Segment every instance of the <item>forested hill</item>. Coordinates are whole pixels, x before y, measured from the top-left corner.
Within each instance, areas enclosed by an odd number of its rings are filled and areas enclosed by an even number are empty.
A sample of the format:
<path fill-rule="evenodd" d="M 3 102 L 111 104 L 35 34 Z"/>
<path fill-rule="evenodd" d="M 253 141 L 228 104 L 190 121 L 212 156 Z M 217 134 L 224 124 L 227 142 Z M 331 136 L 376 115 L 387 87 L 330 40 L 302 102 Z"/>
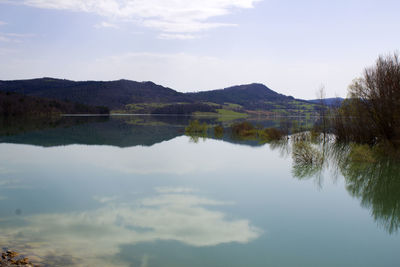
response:
<path fill-rule="evenodd" d="M 262 100 L 270 100 L 270 101 L 287 99 L 288 97 L 284 95 L 278 93 L 272 90 L 266 86 L 262 84 L 253 83 L 253 84 L 242 85 L 230 87 L 223 89 L 207 91 L 200 92 L 194 93 L 186 93 L 194 99 L 198 100 L 214 102 L 221 104 L 227 102 L 240 104 L 244 105 L 249 102 L 256 102 Z"/>
<path fill-rule="evenodd" d="M 13 92 L 0 92 L 0 117 L 30 116 L 44 116 L 64 114 L 109 114 L 109 109 L 106 107 L 93 106 L 83 105 L 85 104 L 67 102 L 51 99 L 28 96 Z"/>
<path fill-rule="evenodd" d="M 223 89 L 191 93 L 181 93 L 169 88 L 150 82 L 139 82 L 126 80 L 108 81 L 76 81 L 48 78 L 7 81 L 0 81 L 0 91 L 14 92 L 30 96 L 54 99 L 93 106 L 104 106 L 116 111 L 126 113 L 166 113 L 183 114 L 197 112 L 217 112 L 222 109 L 229 109 L 236 112 L 265 111 L 283 114 L 292 113 L 300 114 L 301 110 L 313 113 L 316 105 L 304 100 L 297 100 L 290 96 L 285 96 L 274 91 L 262 84 L 257 83 L 235 86 Z"/>
<path fill-rule="evenodd" d="M 71 102 L 84 104 L 92 106 L 105 106 L 111 109 L 119 108 L 132 103 L 161 102 L 181 102 L 185 101 L 187 97 L 183 94 L 171 89 L 149 82 L 138 82 L 125 80 L 111 81 L 107 82 L 101 81 L 84 81 L 78 82 L 67 80 L 48 78 L 42 78 L 40 79 L 5 81 L 0 81 L 0 90 L 11 92 L 15 92 L 32 96 L 56 99 L 64 101 L 67 100 Z"/>
<path fill-rule="evenodd" d="M 242 85 L 230 87 L 223 89 L 208 91 L 193 93 L 187 93 L 188 96 L 197 101 L 203 101 L 212 102 L 220 104 L 227 103 L 232 103 L 240 105 L 248 109 L 261 109 L 265 108 L 268 104 L 277 103 L 283 103 L 292 101 L 294 98 L 290 96 L 286 96 L 278 93 L 272 90 L 263 84 L 254 83 L 252 84 Z"/>

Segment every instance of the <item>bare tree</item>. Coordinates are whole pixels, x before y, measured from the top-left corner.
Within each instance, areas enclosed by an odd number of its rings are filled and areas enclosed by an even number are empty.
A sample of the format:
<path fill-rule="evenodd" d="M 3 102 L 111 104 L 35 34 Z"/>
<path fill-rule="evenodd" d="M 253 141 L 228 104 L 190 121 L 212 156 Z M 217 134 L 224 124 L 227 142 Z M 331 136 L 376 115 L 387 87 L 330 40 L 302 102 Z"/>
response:
<path fill-rule="evenodd" d="M 317 92 L 317 98 L 319 101 L 319 113 L 321 124 L 321 130 L 323 134 L 325 141 L 327 130 L 328 125 L 327 116 L 327 107 L 325 98 L 326 98 L 325 86 L 322 84 L 321 84 Z"/>
<path fill-rule="evenodd" d="M 342 134 L 354 137 L 346 139 L 357 139 L 356 133 L 364 137 L 359 139 L 369 143 L 383 140 L 387 140 L 393 143 L 399 143 L 400 139 L 400 62 L 398 54 L 394 53 L 386 56 L 380 56 L 373 67 L 365 69 L 363 77 L 355 80 L 349 88 L 349 93 L 350 99 L 342 109 L 342 113 L 346 115 L 347 121 L 341 125 L 343 128 Z"/>

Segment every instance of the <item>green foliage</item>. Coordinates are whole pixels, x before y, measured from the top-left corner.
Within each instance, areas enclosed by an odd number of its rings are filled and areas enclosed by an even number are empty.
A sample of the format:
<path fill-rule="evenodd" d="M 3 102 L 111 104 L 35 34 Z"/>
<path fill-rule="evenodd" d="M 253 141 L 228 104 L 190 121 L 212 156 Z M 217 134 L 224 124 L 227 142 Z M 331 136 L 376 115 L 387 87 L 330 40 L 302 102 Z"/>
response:
<path fill-rule="evenodd" d="M 224 130 L 223 126 L 219 125 L 218 125 L 214 127 L 214 136 L 217 138 L 222 138 L 224 134 Z"/>
<path fill-rule="evenodd" d="M 176 104 L 166 105 L 166 106 L 154 109 L 151 113 L 154 114 L 166 114 L 183 115 L 187 115 L 191 114 L 195 112 L 215 112 L 216 110 L 215 106 L 211 106 L 206 104 L 200 103 L 191 103 L 187 104 Z"/>
<path fill-rule="evenodd" d="M 244 113 L 237 112 L 232 110 L 224 109 L 217 109 L 218 114 L 222 116 L 229 116 L 237 118 L 243 118 L 248 117 L 248 115 Z"/>
<path fill-rule="evenodd" d="M 245 122 L 236 123 L 231 126 L 231 128 L 233 135 L 237 136 L 241 136 L 243 137 L 248 136 L 252 136 L 256 134 L 256 132 L 255 128 L 250 122 L 244 121 Z"/>
<path fill-rule="evenodd" d="M 234 121 L 238 119 L 245 118 L 249 116 L 248 114 L 236 112 L 234 111 L 222 109 L 218 109 L 217 112 L 194 112 L 192 115 L 196 117 L 203 117 L 214 118 L 220 123 L 225 122 Z"/>
<path fill-rule="evenodd" d="M 202 102 L 202 103 L 210 106 L 219 107 L 222 105 L 211 102 Z"/>
<path fill-rule="evenodd" d="M 284 135 L 283 132 L 275 128 L 267 128 L 263 130 L 263 135 L 264 139 L 268 140 L 269 141 L 274 141 L 282 139 Z"/>
<path fill-rule="evenodd" d="M 264 129 L 261 125 L 257 127 L 247 121 L 243 121 L 245 122 L 236 123 L 231 125 L 231 127 L 232 135 L 237 139 L 259 140 L 262 143 L 279 140 L 284 136 L 283 132 L 275 128 L 268 128 Z"/>
<path fill-rule="evenodd" d="M 236 110 L 240 110 L 244 107 L 242 105 L 231 103 L 224 103 L 224 107 L 227 109 Z"/>
<path fill-rule="evenodd" d="M 159 103 L 155 103 L 152 102 L 148 103 L 133 103 L 125 105 L 122 109 L 113 110 L 113 113 L 124 114 L 147 114 L 151 113 L 151 111 L 157 108 L 163 107 L 167 105 L 168 104 Z"/>
<path fill-rule="evenodd" d="M 198 134 L 201 135 L 207 135 L 208 127 L 209 127 L 205 122 L 201 123 L 197 120 L 191 120 L 189 124 L 185 129 L 185 133 L 188 135 Z"/>

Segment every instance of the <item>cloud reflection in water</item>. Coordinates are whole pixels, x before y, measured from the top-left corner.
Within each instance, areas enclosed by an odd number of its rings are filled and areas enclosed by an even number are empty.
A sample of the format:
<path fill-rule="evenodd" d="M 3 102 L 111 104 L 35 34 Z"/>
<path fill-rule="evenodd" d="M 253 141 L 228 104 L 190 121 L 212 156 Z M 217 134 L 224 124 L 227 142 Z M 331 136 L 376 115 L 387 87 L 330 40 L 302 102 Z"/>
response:
<path fill-rule="evenodd" d="M 231 203 L 218 201 L 194 195 L 189 189 L 173 188 L 162 190 L 158 187 L 156 195 L 127 203 L 118 202 L 118 198 L 110 197 L 96 198 L 104 205 L 98 209 L 84 212 L 34 215 L 34 216 L 19 217 L 20 221 L 16 224 L 2 222 L 0 243 L 7 244 L 14 248 L 19 248 L 28 254 L 35 255 L 42 260 L 50 257 L 72 255 L 71 259 L 76 259 L 68 265 L 90 265 L 97 264 L 104 265 L 104 258 L 111 259 L 113 255 L 117 253 L 120 246 L 126 244 L 137 244 L 145 242 L 166 241 L 177 241 L 189 246 L 199 247 L 214 246 L 225 243 L 247 243 L 257 238 L 262 234 L 261 230 L 251 225 L 249 221 L 245 219 L 228 220 L 225 213 L 207 207 L 215 207 L 233 204 Z M 114 266 L 119 264 L 113 261 Z M 105 199 L 109 201 L 100 201 Z"/>

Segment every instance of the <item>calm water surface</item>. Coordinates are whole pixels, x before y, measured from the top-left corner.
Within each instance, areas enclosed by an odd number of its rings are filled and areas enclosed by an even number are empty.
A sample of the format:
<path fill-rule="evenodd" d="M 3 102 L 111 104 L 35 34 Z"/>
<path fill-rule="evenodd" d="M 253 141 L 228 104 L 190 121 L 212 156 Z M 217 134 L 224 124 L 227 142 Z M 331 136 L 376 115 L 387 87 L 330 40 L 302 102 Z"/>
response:
<path fill-rule="evenodd" d="M 50 266 L 264 266 L 400 266 L 400 240 L 397 230 L 400 210 L 399 168 L 394 166 L 383 176 L 378 175 L 382 171 L 349 168 L 335 171 L 331 164 L 318 170 L 300 169 L 294 162 L 290 146 L 283 144 L 269 144 L 261 145 L 254 141 L 235 141 L 226 136 L 221 140 L 211 138 L 195 140 L 183 134 L 183 126 L 188 122 L 187 118 L 118 117 L 109 119 L 99 118 L 83 119 L 77 122 L 52 122 L 41 129 L 13 127 L 0 138 L 0 245 L 22 252 L 32 260 Z M 262 121 L 264 125 L 273 125 L 277 121 Z"/>

